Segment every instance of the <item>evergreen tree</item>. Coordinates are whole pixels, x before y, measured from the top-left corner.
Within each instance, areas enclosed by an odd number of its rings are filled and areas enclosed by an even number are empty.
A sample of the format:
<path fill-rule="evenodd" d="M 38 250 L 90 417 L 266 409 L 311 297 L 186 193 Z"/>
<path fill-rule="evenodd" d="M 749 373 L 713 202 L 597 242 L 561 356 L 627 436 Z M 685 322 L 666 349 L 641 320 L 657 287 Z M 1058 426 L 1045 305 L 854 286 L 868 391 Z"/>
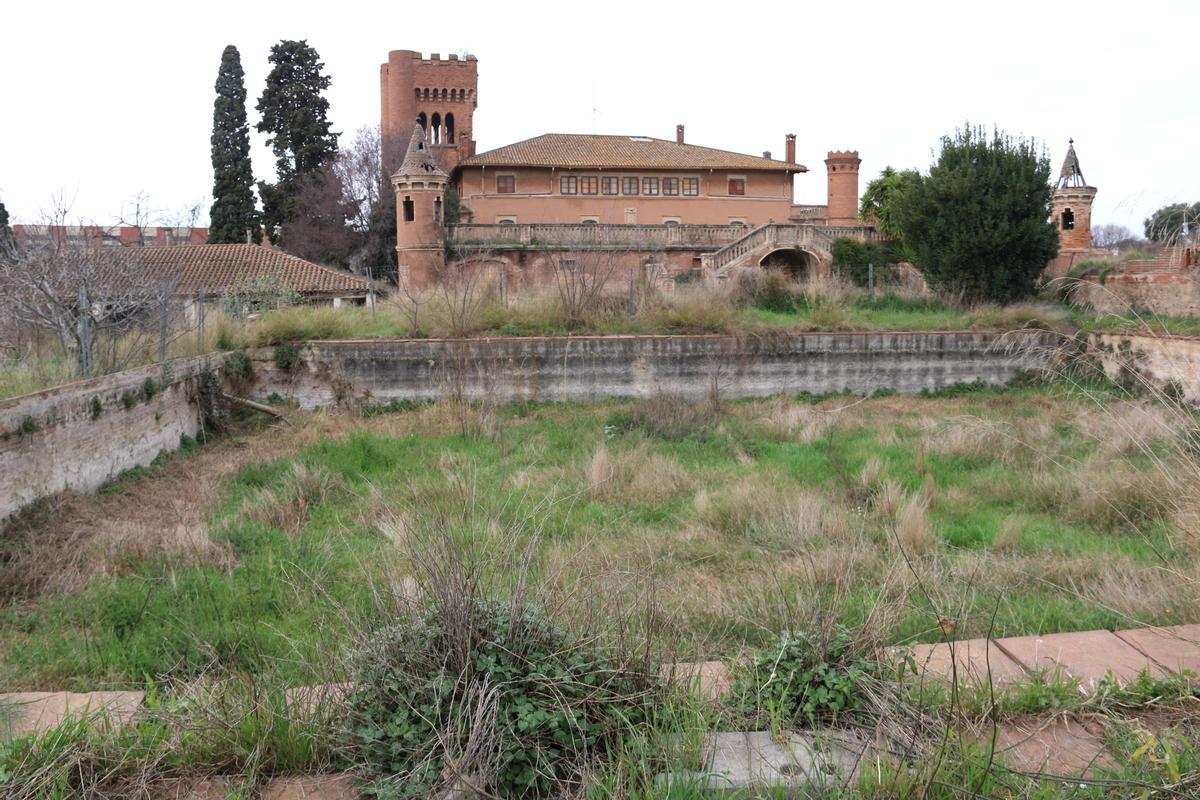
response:
<path fill-rule="evenodd" d="M 1038 275 L 1058 252 L 1057 231 L 1049 220 L 1051 195 L 1049 162 L 1032 141 L 1014 140 L 996 130 L 990 137 L 984 129 L 968 127 L 942 139 L 942 152 L 928 174 L 912 181 L 898 197 L 895 212 L 904 243 L 913 250 L 917 265 L 933 289 L 961 294 L 968 301 L 1009 302 L 1033 294 Z"/>
<path fill-rule="evenodd" d="M 9 225 L 9 215 L 2 201 L 0 204 L 0 260 L 16 251 L 16 239 Z"/>
<path fill-rule="evenodd" d="M 250 157 L 250 139 L 245 105 L 247 97 L 239 52 L 235 46 L 229 45 L 224 49 L 216 82 L 211 153 L 214 173 L 213 202 L 210 212 L 209 243 L 243 243 L 248 229 L 255 243 L 261 242 L 261 230 L 253 192 L 254 181 Z"/>
<path fill-rule="evenodd" d="M 1185 240 L 1185 230 L 1187 240 L 1194 236 L 1200 228 L 1200 201 L 1189 206 L 1185 201 L 1161 207 L 1143 222 L 1146 238 L 1158 243 L 1175 244 Z"/>
<path fill-rule="evenodd" d="M 291 216 L 293 205 L 308 177 L 315 176 L 337 152 L 337 134 L 332 132 L 327 117 L 329 102 L 322 94 L 331 85 L 331 79 L 322 73 L 324 67 L 317 52 L 304 41 L 285 40 L 272 46 L 269 59 L 273 66 L 256 107 L 262 117 L 256 128 L 268 135 L 268 142 L 276 157 L 277 184 L 259 183 L 267 229 L 273 240 Z"/>

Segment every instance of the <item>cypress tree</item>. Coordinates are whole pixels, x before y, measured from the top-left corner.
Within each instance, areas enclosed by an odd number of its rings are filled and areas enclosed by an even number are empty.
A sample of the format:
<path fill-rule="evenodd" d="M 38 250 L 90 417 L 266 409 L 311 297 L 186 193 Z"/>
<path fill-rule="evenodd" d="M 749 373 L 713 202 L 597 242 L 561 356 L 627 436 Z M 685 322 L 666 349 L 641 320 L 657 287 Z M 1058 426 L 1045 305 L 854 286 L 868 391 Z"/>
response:
<path fill-rule="evenodd" d="M 16 243 L 15 237 L 9 225 L 9 215 L 2 201 L 0 204 L 0 260 L 15 251 Z"/>
<path fill-rule="evenodd" d="M 268 143 L 275 155 L 278 184 L 260 183 L 259 189 L 264 201 L 264 215 L 269 233 L 274 241 L 278 230 L 290 219 L 295 200 L 307 179 L 318 179 L 321 169 L 337 152 L 337 133 L 331 132 L 327 116 L 329 103 L 322 93 L 331 85 L 331 79 L 323 73 L 324 65 L 315 49 L 304 40 L 284 40 L 271 47 L 269 60 L 273 66 L 256 107 L 262 117 L 256 128 L 268 135 Z"/>
<path fill-rule="evenodd" d="M 250 139 L 245 105 L 247 97 L 239 52 L 235 46 L 229 45 L 224 49 L 216 82 L 211 153 L 214 173 L 213 202 L 210 213 L 209 243 L 243 243 L 248 229 L 255 243 L 261 242 L 261 231 L 253 193 L 254 182 L 250 157 Z"/>

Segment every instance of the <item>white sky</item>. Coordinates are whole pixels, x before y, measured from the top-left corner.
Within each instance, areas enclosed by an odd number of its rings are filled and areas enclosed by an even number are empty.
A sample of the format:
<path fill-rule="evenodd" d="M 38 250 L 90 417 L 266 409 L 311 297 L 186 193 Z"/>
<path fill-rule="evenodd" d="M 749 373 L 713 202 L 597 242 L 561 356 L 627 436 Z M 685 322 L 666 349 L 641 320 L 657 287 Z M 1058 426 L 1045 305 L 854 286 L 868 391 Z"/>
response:
<path fill-rule="evenodd" d="M 824 154 L 830 149 L 859 149 L 863 185 L 884 166 L 928 168 L 940 136 L 968 120 L 1036 138 L 1047 147 L 1055 175 L 1073 135 L 1087 181 L 1100 188 L 1092 222 L 1125 224 L 1139 233 L 1144 216 L 1166 202 L 1200 201 L 1200 0 L 944 2 L 654 2 L 447 2 L 210 2 L 202 4 L 61 2 L 45 5 L 17 0 L 0 9 L 0 196 L 16 222 L 36 222 L 54 194 L 64 193 L 80 221 L 113 222 L 136 194 L 144 191 L 165 220 L 198 201 L 208 202 L 212 183 L 209 146 L 214 85 L 222 48 L 232 42 L 242 52 L 252 128 L 272 42 L 305 37 L 321 54 L 331 78 L 331 119 L 344 138 L 379 119 L 378 68 L 390 49 L 473 53 L 479 58 L 480 88 L 474 130 L 481 151 L 545 132 L 598 132 L 673 137 L 676 122 L 686 123 L 688 142 L 756 154 L 768 149 L 781 158 L 785 132 L 798 133 L 798 160 L 812 170 L 797 179 L 796 202 L 825 202 Z M 256 178 L 273 178 L 273 158 L 255 131 L 253 156 Z"/>

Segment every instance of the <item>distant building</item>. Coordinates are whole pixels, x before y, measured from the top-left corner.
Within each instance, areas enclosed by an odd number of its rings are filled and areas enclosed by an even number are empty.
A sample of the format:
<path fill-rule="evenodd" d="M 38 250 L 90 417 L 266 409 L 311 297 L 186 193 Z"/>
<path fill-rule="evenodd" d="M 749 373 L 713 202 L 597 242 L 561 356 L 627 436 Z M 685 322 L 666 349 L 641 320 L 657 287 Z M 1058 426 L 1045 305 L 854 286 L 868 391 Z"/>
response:
<path fill-rule="evenodd" d="M 208 238 L 208 229 L 199 227 L 154 226 L 141 228 L 134 226 L 17 225 L 11 226 L 19 246 L 34 245 L 50 241 L 84 243 L 89 242 L 102 245 L 121 246 L 204 244 Z"/>

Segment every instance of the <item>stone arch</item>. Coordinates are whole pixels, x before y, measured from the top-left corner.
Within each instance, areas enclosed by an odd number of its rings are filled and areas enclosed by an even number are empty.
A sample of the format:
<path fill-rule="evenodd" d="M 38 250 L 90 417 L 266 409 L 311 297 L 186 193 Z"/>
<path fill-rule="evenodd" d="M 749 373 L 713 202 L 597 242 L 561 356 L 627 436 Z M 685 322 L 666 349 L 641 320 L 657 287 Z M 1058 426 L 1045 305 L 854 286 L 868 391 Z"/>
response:
<path fill-rule="evenodd" d="M 428 131 L 428 122 L 426 114 L 423 111 L 417 114 L 416 123 L 421 126 L 424 130 Z"/>
<path fill-rule="evenodd" d="M 455 144 L 455 127 L 454 114 L 451 112 L 447 112 L 444 120 L 445 132 L 445 142 L 448 144 Z"/>
<path fill-rule="evenodd" d="M 820 261 L 819 255 L 809 251 L 797 248 L 780 248 L 766 253 L 759 261 L 759 266 L 765 269 L 775 269 L 785 272 L 790 278 L 801 279 L 816 276 Z"/>
<path fill-rule="evenodd" d="M 441 144 L 441 127 L 442 123 L 440 113 L 434 112 L 431 117 L 430 124 L 429 140 L 433 144 Z"/>

